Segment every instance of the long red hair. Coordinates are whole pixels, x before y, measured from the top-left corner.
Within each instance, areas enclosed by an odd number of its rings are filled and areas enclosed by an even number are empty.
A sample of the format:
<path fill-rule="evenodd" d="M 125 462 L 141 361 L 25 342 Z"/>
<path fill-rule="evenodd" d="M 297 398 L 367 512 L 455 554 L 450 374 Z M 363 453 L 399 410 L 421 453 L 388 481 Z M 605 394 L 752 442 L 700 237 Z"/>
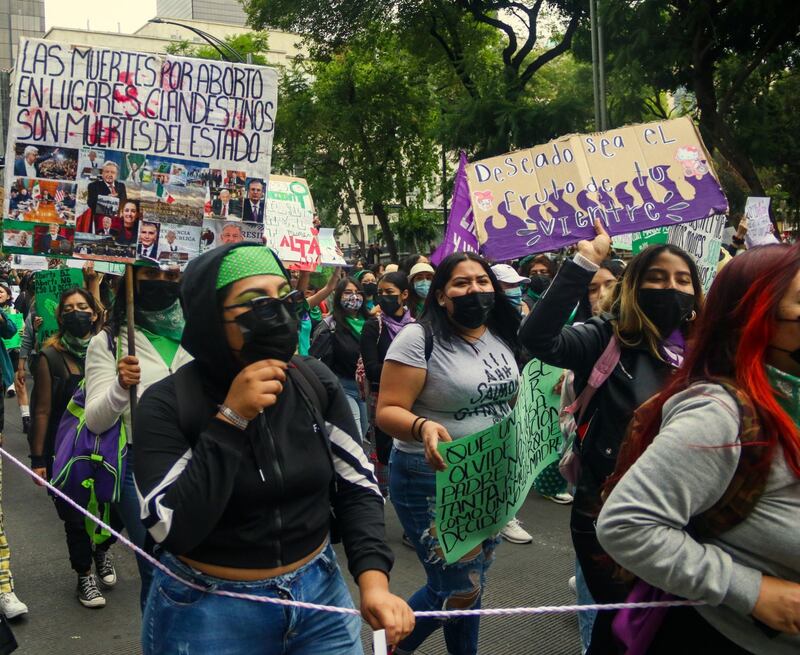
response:
<path fill-rule="evenodd" d="M 713 284 L 693 334 L 683 366 L 674 375 L 665 389 L 636 416 L 618 457 L 616 469 L 606 482 L 606 492 L 612 488 L 645 450 L 659 432 L 664 403 L 696 380 L 726 379 L 747 394 L 756 407 L 765 443 L 771 445 L 770 452 L 778 445 L 782 447 L 788 464 L 796 476 L 800 478 L 800 436 L 793 420 L 778 403 L 764 367 L 765 354 L 775 331 L 779 304 L 800 269 L 800 246 L 774 244 L 753 249 L 737 256 L 721 270 Z"/>

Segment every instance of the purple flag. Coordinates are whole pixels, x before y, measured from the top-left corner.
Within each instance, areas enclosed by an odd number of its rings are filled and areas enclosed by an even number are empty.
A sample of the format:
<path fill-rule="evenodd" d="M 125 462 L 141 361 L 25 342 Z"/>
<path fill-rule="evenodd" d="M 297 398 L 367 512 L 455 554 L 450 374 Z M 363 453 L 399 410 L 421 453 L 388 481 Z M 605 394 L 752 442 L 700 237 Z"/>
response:
<path fill-rule="evenodd" d="M 467 159 L 463 150 L 460 154 L 460 162 L 456 177 L 449 216 L 443 241 L 431 255 L 431 262 L 436 266 L 449 255 L 455 252 L 478 252 L 478 240 L 475 232 L 474 217 L 470 200 L 470 195 L 466 171 Z"/>

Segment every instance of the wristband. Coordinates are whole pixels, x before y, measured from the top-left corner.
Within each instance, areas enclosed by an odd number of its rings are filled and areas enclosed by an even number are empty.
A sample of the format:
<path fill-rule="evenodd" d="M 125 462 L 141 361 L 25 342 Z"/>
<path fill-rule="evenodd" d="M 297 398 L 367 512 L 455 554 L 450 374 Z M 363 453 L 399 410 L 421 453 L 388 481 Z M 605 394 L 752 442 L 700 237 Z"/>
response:
<path fill-rule="evenodd" d="M 418 439 L 415 433 L 416 426 L 418 422 L 424 419 L 424 417 L 418 416 L 414 418 L 414 420 L 410 431 L 413 439 L 416 441 L 421 442 L 421 438 Z"/>
<path fill-rule="evenodd" d="M 745 239 L 737 236 L 735 233 L 731 238 L 733 244 L 740 246 L 745 244 Z"/>
<path fill-rule="evenodd" d="M 429 422 L 429 419 L 425 418 L 424 419 L 419 425 L 418 430 L 419 437 L 418 441 L 421 442 L 423 441 L 422 433 L 422 429 L 425 423 Z"/>
<path fill-rule="evenodd" d="M 218 408 L 219 413 L 227 419 L 237 428 L 241 430 L 245 430 L 248 427 L 249 421 L 230 408 L 224 405 L 220 405 Z"/>

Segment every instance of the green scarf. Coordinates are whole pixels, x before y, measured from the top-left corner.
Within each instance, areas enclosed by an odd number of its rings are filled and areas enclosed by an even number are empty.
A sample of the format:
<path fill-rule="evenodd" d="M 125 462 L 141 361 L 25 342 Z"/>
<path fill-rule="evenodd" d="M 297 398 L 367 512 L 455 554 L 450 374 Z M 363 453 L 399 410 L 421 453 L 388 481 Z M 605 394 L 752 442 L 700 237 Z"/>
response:
<path fill-rule="evenodd" d="M 185 321 L 179 301 L 177 299 L 173 305 L 163 310 L 154 311 L 144 310 L 138 307 L 135 308 L 135 324 L 155 334 L 180 343 L 185 323 Z"/>
<path fill-rule="evenodd" d="M 321 308 L 318 306 L 307 309 L 308 314 L 312 321 L 316 323 L 322 320 L 323 316 Z"/>
<path fill-rule="evenodd" d="M 63 333 L 60 338 L 60 342 L 64 349 L 82 364 L 84 362 L 89 343 L 93 335 L 90 335 L 84 338 L 76 337 L 68 333 Z"/>
<path fill-rule="evenodd" d="M 365 318 L 361 316 L 346 316 L 345 319 L 350 329 L 353 334 L 360 338 L 365 322 Z"/>
<path fill-rule="evenodd" d="M 781 406 L 793 420 L 796 426 L 800 427 L 800 378 L 791 375 L 783 371 L 768 365 L 766 369 L 770 382 L 775 392 L 776 399 Z"/>

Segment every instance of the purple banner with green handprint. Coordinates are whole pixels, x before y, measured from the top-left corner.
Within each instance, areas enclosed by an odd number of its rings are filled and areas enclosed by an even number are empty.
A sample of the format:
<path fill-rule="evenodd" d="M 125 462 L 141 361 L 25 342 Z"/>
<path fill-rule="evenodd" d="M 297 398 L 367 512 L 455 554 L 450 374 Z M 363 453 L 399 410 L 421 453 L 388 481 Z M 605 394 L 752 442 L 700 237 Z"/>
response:
<path fill-rule="evenodd" d="M 690 222 L 727 212 L 728 203 L 711 166 L 708 154 L 691 119 L 685 118 L 626 127 L 601 133 L 565 137 L 531 149 L 515 152 L 470 164 L 467 170 L 472 204 L 481 252 L 492 261 L 505 261 L 536 252 L 552 251 L 595 235 L 593 221 L 600 219 L 611 235 L 631 233 L 658 227 Z"/>

